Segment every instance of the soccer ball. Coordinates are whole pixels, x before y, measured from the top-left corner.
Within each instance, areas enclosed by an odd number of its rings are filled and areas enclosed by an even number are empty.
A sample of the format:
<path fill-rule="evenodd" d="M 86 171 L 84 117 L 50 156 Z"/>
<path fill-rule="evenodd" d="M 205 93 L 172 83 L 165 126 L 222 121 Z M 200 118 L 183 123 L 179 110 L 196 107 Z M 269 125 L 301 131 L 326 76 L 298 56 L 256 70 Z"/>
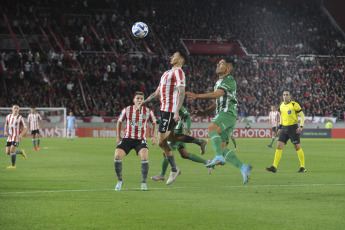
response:
<path fill-rule="evenodd" d="M 132 27 L 132 32 L 134 36 L 140 38 L 144 38 L 148 33 L 148 27 L 145 23 L 141 22 L 136 22 Z"/>

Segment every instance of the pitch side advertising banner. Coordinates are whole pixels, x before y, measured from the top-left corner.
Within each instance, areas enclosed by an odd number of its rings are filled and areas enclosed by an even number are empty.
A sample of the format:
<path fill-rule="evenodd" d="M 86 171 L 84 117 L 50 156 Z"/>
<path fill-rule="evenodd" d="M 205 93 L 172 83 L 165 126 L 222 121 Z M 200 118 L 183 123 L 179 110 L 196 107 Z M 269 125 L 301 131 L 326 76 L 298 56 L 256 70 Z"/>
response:
<path fill-rule="evenodd" d="M 116 128 L 76 128 L 74 132 L 74 137 L 93 137 L 97 138 L 102 137 L 116 138 Z M 302 135 L 301 133 L 301 138 L 345 138 L 345 129 L 304 129 Z M 268 128 L 253 128 L 249 129 L 241 128 L 235 128 L 233 134 L 234 138 L 271 138 L 272 130 Z M 66 137 L 66 133 L 64 133 L 65 129 L 49 127 L 39 131 L 42 137 Z M 191 136 L 199 138 L 209 138 L 208 132 L 208 128 L 191 128 Z M 3 128 L 0 128 L 0 137 L 4 137 L 4 132 Z M 147 137 L 151 136 L 151 130 L 149 127 L 147 130 Z M 29 132 L 26 135 L 26 137 L 32 136 Z M 123 136 L 124 129 L 122 129 L 121 134 Z"/>

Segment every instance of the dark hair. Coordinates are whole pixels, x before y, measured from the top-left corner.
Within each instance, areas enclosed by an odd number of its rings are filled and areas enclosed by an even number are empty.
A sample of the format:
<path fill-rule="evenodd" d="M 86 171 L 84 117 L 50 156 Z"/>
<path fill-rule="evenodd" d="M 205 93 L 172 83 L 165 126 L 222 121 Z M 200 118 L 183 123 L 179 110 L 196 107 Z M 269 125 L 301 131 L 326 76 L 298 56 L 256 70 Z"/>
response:
<path fill-rule="evenodd" d="M 181 50 L 179 50 L 177 51 L 184 60 L 184 64 L 187 64 L 189 60 L 187 53 Z"/>
<path fill-rule="evenodd" d="M 144 96 L 144 93 L 140 91 L 136 91 L 134 94 L 134 98 L 138 95 Z"/>
<path fill-rule="evenodd" d="M 292 95 L 292 91 L 288 89 L 284 89 L 283 92 L 285 92 L 285 91 L 289 92 L 290 95 Z"/>
<path fill-rule="evenodd" d="M 233 59 L 229 58 L 224 58 L 223 61 L 224 59 L 226 63 L 231 64 L 234 69 L 235 66 L 235 61 Z"/>

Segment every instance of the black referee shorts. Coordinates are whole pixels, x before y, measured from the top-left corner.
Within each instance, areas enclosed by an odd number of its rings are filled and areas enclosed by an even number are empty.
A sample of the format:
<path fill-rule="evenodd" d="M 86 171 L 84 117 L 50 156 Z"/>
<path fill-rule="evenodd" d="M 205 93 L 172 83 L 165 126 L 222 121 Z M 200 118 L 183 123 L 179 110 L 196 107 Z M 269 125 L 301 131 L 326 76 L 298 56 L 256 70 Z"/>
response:
<path fill-rule="evenodd" d="M 286 144 L 289 139 L 291 139 L 291 142 L 294 144 L 300 144 L 300 134 L 296 132 L 298 126 L 296 123 L 295 125 L 287 126 L 283 126 L 282 129 L 281 133 L 279 135 L 278 141 L 280 141 Z"/>

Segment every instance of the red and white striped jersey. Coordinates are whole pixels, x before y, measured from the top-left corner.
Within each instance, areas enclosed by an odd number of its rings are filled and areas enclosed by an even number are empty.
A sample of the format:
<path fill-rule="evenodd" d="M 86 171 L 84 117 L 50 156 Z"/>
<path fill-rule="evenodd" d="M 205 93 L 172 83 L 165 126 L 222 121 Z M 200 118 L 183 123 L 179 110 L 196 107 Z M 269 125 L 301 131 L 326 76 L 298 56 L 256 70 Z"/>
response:
<path fill-rule="evenodd" d="M 277 111 L 271 111 L 269 114 L 269 121 L 271 122 L 271 126 L 274 127 L 278 127 L 280 123 L 280 113 Z"/>
<path fill-rule="evenodd" d="M 25 122 L 25 120 L 22 116 L 18 114 L 18 115 L 9 114 L 6 118 L 6 123 L 8 130 L 8 135 L 7 142 L 19 141 L 18 140 L 18 138 L 20 134 L 21 128 L 26 128 L 27 126 Z"/>
<path fill-rule="evenodd" d="M 144 106 L 142 108 L 139 114 L 137 114 L 133 104 L 132 106 L 127 107 L 123 109 L 120 116 L 119 115 L 119 120 L 120 122 L 124 122 L 124 120 L 128 120 L 126 122 L 126 126 L 124 136 L 123 138 L 129 138 L 142 140 L 146 140 L 146 138 L 147 122 L 154 123 L 156 122 L 156 118 L 154 115 L 153 111 L 148 108 Z"/>
<path fill-rule="evenodd" d="M 185 87 L 186 83 L 185 79 L 185 75 L 183 71 L 180 67 L 177 67 L 167 71 L 162 75 L 159 86 L 159 92 L 161 105 L 160 109 L 161 111 L 170 112 L 175 112 L 178 100 L 179 94 L 177 87 L 181 86 Z"/>
<path fill-rule="evenodd" d="M 41 118 L 40 114 L 36 113 L 34 114 L 30 113 L 28 116 L 28 120 L 27 120 L 30 125 L 30 129 L 31 131 L 34 130 L 38 130 L 40 128 L 39 125 L 39 121 L 43 119 Z"/>

